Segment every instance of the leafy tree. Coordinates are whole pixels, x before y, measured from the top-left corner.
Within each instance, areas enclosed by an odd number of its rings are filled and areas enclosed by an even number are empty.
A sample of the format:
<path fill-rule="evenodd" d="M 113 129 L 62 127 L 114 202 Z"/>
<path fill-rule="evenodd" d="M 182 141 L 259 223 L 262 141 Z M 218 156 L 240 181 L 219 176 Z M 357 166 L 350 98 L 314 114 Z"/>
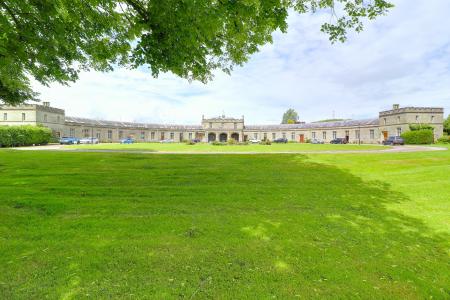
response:
<path fill-rule="evenodd" d="M 289 109 L 283 114 L 282 123 L 283 124 L 292 124 L 299 120 L 299 117 L 297 112 L 293 109 Z"/>
<path fill-rule="evenodd" d="M 445 121 L 444 119 L 444 130 L 449 136 L 450 134 L 450 113 Z"/>
<path fill-rule="evenodd" d="M 30 77 L 45 85 L 55 81 L 64 84 L 77 80 L 80 70 L 91 70 L 110 71 L 115 66 L 125 66 L 133 68 L 148 65 L 154 77 L 161 72 L 171 72 L 183 78 L 205 82 L 211 79 L 213 70 L 219 69 L 228 73 L 237 65 L 241 65 L 263 45 L 272 41 L 272 34 L 276 29 L 286 33 L 288 12 L 307 13 L 323 10 L 329 10 L 334 20 L 323 25 L 321 30 L 329 35 L 331 42 L 345 41 L 349 28 L 361 32 L 364 19 L 373 19 L 386 13 L 393 5 L 384 0 L 366 1 L 356 0 L 167 0 L 26 0 L 0 0 L 0 101 L 11 104 L 36 99 L 37 95 L 30 87 Z M 340 17 L 336 17 L 335 6 L 343 13 Z"/>

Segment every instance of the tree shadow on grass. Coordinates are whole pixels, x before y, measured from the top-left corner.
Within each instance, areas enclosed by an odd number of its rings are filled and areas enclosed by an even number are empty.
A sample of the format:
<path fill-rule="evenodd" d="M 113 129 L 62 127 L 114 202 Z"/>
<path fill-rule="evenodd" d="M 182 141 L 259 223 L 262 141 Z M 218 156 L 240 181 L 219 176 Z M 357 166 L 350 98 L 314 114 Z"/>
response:
<path fill-rule="evenodd" d="M 39 173 L 39 168 L 52 167 L 53 171 L 34 178 L 33 183 L 16 190 L 9 190 L 8 213 L 2 230 L 8 233 L 2 241 L 5 250 L 18 246 L 29 249 L 46 249 L 49 239 L 55 244 L 43 255 L 29 255 L 26 262 L 13 250 L 3 260 L 12 264 L 0 269 L 0 292 L 8 298 L 57 298 L 67 284 L 66 278 L 72 273 L 69 262 L 79 265 L 77 295 L 89 294 L 94 298 L 124 298 L 131 294 L 137 298 L 236 298 L 359 298 L 394 299 L 449 298 L 448 234 L 434 232 L 421 221 L 387 208 L 392 203 L 407 203 L 410 199 L 383 181 L 368 182 L 335 166 L 308 161 L 306 155 L 169 155 L 155 156 L 120 154 L 89 154 L 93 167 L 85 169 L 64 168 L 72 161 L 69 154 L 59 155 L 59 162 L 26 170 L 30 162 L 24 159 L 18 167 L 25 170 L 22 175 Z M 4 192 L 17 179 L 2 177 L 0 181 Z M 45 209 L 60 207 L 52 215 L 44 215 L 35 208 Z M 16 211 L 21 211 L 23 219 L 18 230 L 15 226 L 19 217 Z M 89 193 L 80 198 L 78 190 L 90 187 Z"/>

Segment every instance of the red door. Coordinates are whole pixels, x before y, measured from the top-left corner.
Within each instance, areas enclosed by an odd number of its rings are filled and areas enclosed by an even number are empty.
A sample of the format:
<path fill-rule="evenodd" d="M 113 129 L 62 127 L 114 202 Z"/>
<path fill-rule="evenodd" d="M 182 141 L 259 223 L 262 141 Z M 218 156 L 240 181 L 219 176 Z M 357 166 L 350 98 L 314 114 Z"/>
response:
<path fill-rule="evenodd" d="M 299 139 L 300 143 L 304 143 L 304 134 L 300 134 Z"/>

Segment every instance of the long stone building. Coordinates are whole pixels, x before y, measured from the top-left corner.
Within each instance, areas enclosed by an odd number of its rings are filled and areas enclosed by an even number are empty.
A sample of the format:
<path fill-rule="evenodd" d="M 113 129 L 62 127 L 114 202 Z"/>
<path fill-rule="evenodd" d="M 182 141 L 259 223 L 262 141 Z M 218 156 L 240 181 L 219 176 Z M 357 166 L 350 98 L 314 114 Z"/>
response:
<path fill-rule="evenodd" d="M 96 137 L 102 142 L 117 142 L 126 137 L 132 137 L 138 142 L 155 142 L 167 139 L 173 139 L 176 143 L 184 140 L 199 139 L 204 142 L 219 141 L 225 141 L 232 138 L 238 141 L 242 141 L 250 139 L 271 140 L 278 138 L 285 138 L 291 141 L 305 142 L 309 139 L 317 139 L 328 142 L 335 138 L 345 138 L 351 143 L 366 143 L 373 144 L 380 143 L 389 136 L 398 136 L 409 129 L 409 124 L 428 124 L 433 125 L 435 140 L 443 135 L 443 108 L 429 107 L 400 107 L 396 103 L 391 110 L 379 112 L 378 118 L 359 120 L 349 120 L 333 122 L 324 122 L 293 124 L 263 125 L 246 125 L 243 118 L 230 118 L 223 116 L 212 118 L 202 117 L 201 125 L 175 125 L 109 121 L 66 116 L 63 109 L 51 107 L 49 101 L 42 104 L 25 104 L 17 106 L 0 105 L 0 125 L 41 125 L 51 129 L 56 137 Z"/>

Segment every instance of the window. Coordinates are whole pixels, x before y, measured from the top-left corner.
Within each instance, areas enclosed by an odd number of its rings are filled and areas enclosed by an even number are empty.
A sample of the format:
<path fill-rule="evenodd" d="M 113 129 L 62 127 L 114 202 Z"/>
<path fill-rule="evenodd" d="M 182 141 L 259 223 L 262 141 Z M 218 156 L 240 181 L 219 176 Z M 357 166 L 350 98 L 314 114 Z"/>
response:
<path fill-rule="evenodd" d="M 192 137 L 193 135 L 191 131 L 188 136 L 189 136 L 189 140 L 192 140 Z"/>
<path fill-rule="evenodd" d="M 400 123 L 400 116 L 398 116 L 397 119 L 397 123 Z"/>
<path fill-rule="evenodd" d="M 183 141 L 184 137 L 183 133 L 181 131 L 180 136 L 180 141 Z"/>
<path fill-rule="evenodd" d="M 276 133 L 272 133 L 272 139 L 275 140 L 276 138 Z"/>
<path fill-rule="evenodd" d="M 345 136 L 348 137 L 350 136 L 350 131 L 348 130 L 345 131 Z"/>
<path fill-rule="evenodd" d="M 417 123 L 418 121 L 419 123 L 419 115 L 416 115 L 415 119 Z"/>
<path fill-rule="evenodd" d="M 313 140 L 314 139 L 316 138 L 316 132 L 312 132 L 311 134 L 313 135 L 311 135 Z"/>
<path fill-rule="evenodd" d="M 355 137 L 356 139 L 360 139 L 360 130 L 355 130 Z"/>
<path fill-rule="evenodd" d="M 3 120 L 6 121 L 7 121 L 8 117 L 7 113 L 4 113 L 3 116 Z"/>
<path fill-rule="evenodd" d="M 374 139 L 375 138 L 374 134 L 374 130 L 372 128 L 370 131 L 370 139 Z"/>
<path fill-rule="evenodd" d="M 108 130 L 108 135 L 107 133 L 108 139 L 110 139 L 111 141 L 112 137 L 112 130 Z"/>
<path fill-rule="evenodd" d="M 57 116 L 57 123 L 61 122 L 60 121 L 60 116 Z"/>
<path fill-rule="evenodd" d="M 89 137 L 89 129 L 83 129 L 83 137 Z"/>
<path fill-rule="evenodd" d="M 397 130 L 397 136 L 401 136 L 402 132 L 402 128 L 400 127 L 398 127 Z"/>
<path fill-rule="evenodd" d="M 323 140 L 326 140 L 326 131 L 323 131 Z"/>
<path fill-rule="evenodd" d="M 46 121 L 47 123 L 47 114 L 44 114 L 44 119 L 43 117 L 45 123 Z"/>
<path fill-rule="evenodd" d="M 154 140 L 155 138 L 155 132 L 151 132 L 151 140 Z"/>
<path fill-rule="evenodd" d="M 56 131 L 55 134 L 56 137 L 59 138 L 61 137 L 61 133 L 58 131 Z"/>
<path fill-rule="evenodd" d="M 221 128 L 223 128 L 224 127 L 224 123 L 221 123 Z"/>
<path fill-rule="evenodd" d="M 283 139 L 286 139 L 286 133 L 284 131 L 282 134 Z"/>
<path fill-rule="evenodd" d="M 265 133 L 263 134 L 264 140 L 267 140 L 267 133 Z"/>
<path fill-rule="evenodd" d="M 164 140 L 165 139 L 165 135 L 164 132 L 161 132 L 161 140 Z"/>
<path fill-rule="evenodd" d="M 22 113 L 22 121 L 25 121 L 26 119 L 26 114 L 24 113 Z"/>
<path fill-rule="evenodd" d="M 291 140 L 295 140 L 295 132 L 292 132 L 291 135 Z"/>
<path fill-rule="evenodd" d="M 143 131 L 142 130 L 140 138 L 143 140 L 145 140 L 145 132 Z"/>
<path fill-rule="evenodd" d="M 434 116 L 431 116 L 431 122 L 435 121 L 434 120 Z"/>
<path fill-rule="evenodd" d="M 123 139 L 123 131 L 119 131 L 119 139 Z"/>
<path fill-rule="evenodd" d="M 258 139 L 258 133 L 254 133 L 254 139 Z"/>
<path fill-rule="evenodd" d="M 384 125 L 388 124 L 387 123 L 387 119 L 386 118 L 382 119 L 384 120 Z"/>
<path fill-rule="evenodd" d="M 75 137 L 75 128 L 70 128 L 70 132 L 69 136 L 71 137 Z"/>
<path fill-rule="evenodd" d="M 97 132 L 96 135 L 97 139 L 99 139 L 100 141 L 101 137 L 101 132 Z"/>
<path fill-rule="evenodd" d="M 170 139 L 174 139 L 174 134 L 172 131 L 170 134 Z"/>
<path fill-rule="evenodd" d="M 209 125 L 209 128 L 212 128 L 212 123 L 210 121 Z"/>
<path fill-rule="evenodd" d="M 237 129 L 237 123 L 234 123 L 234 129 Z"/>
<path fill-rule="evenodd" d="M 335 131 L 332 132 L 333 139 L 336 139 L 337 137 L 337 132 Z"/>

